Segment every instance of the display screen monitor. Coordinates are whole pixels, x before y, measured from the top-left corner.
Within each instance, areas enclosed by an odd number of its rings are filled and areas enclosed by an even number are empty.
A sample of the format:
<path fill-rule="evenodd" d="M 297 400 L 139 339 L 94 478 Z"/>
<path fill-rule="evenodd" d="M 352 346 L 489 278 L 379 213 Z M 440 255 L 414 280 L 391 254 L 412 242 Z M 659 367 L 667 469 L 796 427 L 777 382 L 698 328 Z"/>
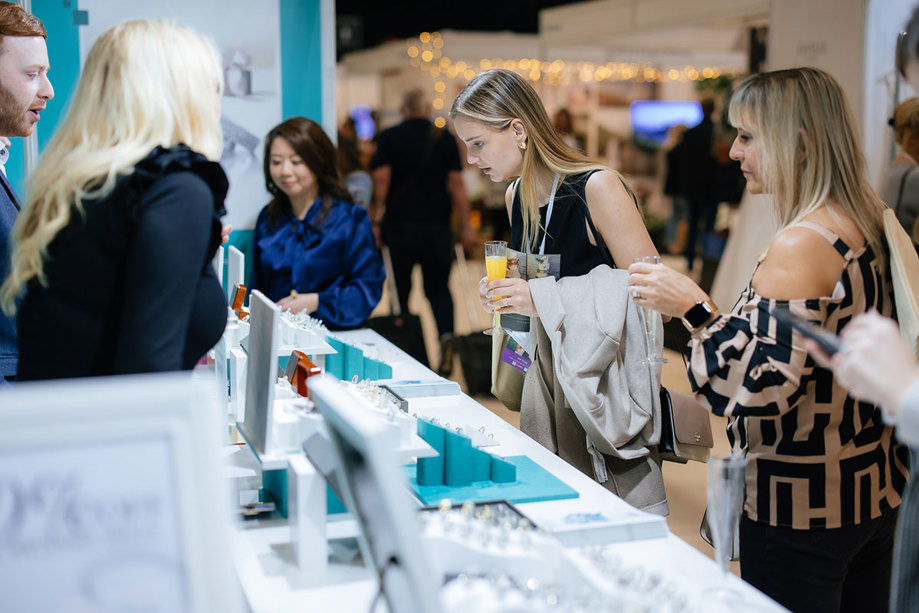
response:
<path fill-rule="evenodd" d="M 635 140 L 648 146 L 659 146 L 664 143 L 669 129 L 674 126 L 682 124 L 689 128 L 696 126 L 702 121 L 703 115 L 700 103 L 696 101 L 650 100 L 640 100 L 632 103 L 630 107 L 630 122 Z"/>
<path fill-rule="evenodd" d="M 355 130 L 358 138 L 365 140 L 369 140 L 373 138 L 377 131 L 378 127 L 375 122 L 371 108 L 366 105 L 356 105 L 351 108 L 350 117 L 355 121 Z"/>
<path fill-rule="evenodd" d="M 359 541 L 365 563 L 375 569 L 382 585 L 381 592 L 391 613 L 436 613 L 442 610 L 439 598 L 439 579 L 432 574 L 418 535 L 417 520 L 418 508 L 413 503 L 385 426 L 360 405 L 360 400 L 337 379 L 323 373 L 310 379 L 310 389 L 317 408 L 325 421 L 338 464 L 336 484 L 346 507 L 357 517 L 361 530 Z"/>

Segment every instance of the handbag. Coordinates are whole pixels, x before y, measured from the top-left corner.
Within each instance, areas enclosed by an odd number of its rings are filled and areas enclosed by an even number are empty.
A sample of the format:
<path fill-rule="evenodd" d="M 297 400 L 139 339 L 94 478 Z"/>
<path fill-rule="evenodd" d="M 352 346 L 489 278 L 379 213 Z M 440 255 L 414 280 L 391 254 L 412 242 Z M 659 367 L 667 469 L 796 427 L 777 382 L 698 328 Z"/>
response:
<path fill-rule="evenodd" d="M 510 410 L 519 412 L 521 408 L 522 391 L 526 373 L 531 364 L 530 357 L 507 332 L 502 330 L 492 335 L 492 353 L 491 372 L 492 378 L 491 393 Z"/>
<path fill-rule="evenodd" d="M 714 443 L 708 411 L 690 395 L 669 390 L 662 386 L 660 390 L 661 410 L 661 432 L 658 450 L 661 459 L 679 463 L 685 463 L 690 460 L 705 463 L 708 459 Z"/>

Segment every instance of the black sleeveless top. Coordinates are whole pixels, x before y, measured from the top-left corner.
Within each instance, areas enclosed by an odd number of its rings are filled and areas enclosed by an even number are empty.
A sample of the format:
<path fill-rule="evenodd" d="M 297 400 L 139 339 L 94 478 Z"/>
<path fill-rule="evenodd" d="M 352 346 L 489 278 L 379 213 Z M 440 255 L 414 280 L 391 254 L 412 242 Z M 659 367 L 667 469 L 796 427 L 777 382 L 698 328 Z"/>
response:
<path fill-rule="evenodd" d="M 596 170 L 586 172 L 565 177 L 557 191 L 552 215 L 550 219 L 544 254 L 561 254 L 560 269 L 561 277 L 585 275 L 596 266 L 607 263 L 599 246 L 590 243 L 587 222 L 589 214 L 587 207 L 585 191 L 587 180 Z M 523 217 L 519 189 L 514 194 L 511 216 L 511 247 L 522 252 L 523 228 Z M 548 207 L 546 203 L 539 208 L 539 220 L 540 226 L 534 250 L 538 252 L 538 246 L 542 241 L 545 225 L 545 218 Z"/>

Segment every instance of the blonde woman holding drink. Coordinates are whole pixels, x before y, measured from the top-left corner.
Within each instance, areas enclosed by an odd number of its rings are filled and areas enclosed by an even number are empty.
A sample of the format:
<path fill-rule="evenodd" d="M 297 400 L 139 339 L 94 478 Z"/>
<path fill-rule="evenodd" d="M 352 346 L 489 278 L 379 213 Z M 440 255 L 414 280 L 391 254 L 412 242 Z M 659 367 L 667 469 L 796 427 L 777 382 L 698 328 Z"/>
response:
<path fill-rule="evenodd" d="M 456 133 L 465 145 L 468 163 L 478 166 L 494 183 L 515 180 L 507 189 L 505 198 L 512 236 L 509 248 L 530 254 L 543 254 L 558 261 L 552 275 L 561 279 L 582 277 L 603 265 L 626 267 L 636 257 L 657 255 L 633 196 L 620 174 L 570 148 L 554 128 L 536 92 L 525 79 L 510 70 L 486 70 L 471 81 L 455 100 L 450 113 Z M 608 471 L 596 464 L 604 461 L 590 455 L 584 446 L 585 432 L 569 409 L 560 422 L 546 433 L 539 424 L 544 422 L 527 403 L 526 383 L 520 417 L 523 430 L 588 474 L 622 473 L 640 468 L 655 481 L 653 496 L 633 498 L 633 504 L 661 512 L 666 506 L 655 450 L 640 449 L 628 460 L 617 458 L 607 461 Z M 527 279 L 515 278 L 491 279 L 491 275 L 480 282 L 480 298 L 486 311 L 529 316 L 539 316 Z M 644 485 L 613 486 L 603 481 L 624 498 L 642 489 Z M 564 449 L 558 444 L 570 440 L 580 448 Z M 627 303 L 627 292 L 623 286 L 620 298 Z M 540 365 L 534 360 L 532 369 Z"/>

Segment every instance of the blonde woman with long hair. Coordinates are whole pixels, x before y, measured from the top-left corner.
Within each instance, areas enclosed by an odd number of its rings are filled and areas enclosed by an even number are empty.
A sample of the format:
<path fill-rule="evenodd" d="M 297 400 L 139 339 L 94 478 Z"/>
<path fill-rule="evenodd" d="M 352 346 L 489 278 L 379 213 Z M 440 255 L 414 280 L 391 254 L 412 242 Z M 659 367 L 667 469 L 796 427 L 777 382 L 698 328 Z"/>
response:
<path fill-rule="evenodd" d="M 820 367 L 808 355 L 802 336 L 771 315 L 782 308 L 838 334 L 854 316 L 872 309 L 890 317 L 894 307 L 882 224 L 883 204 L 868 185 L 852 116 L 840 85 L 826 73 L 810 67 L 757 74 L 740 83 L 730 105 L 730 120 L 738 131 L 730 156 L 740 161 L 750 193 L 770 193 L 781 228 L 758 260 L 750 284 L 730 311 L 722 313 L 690 279 L 662 266 L 635 264 L 630 268 L 630 288 L 636 303 L 682 319 L 691 330 L 689 377 L 697 398 L 717 415 L 728 417 L 727 433 L 734 452 L 747 457 L 745 506 L 740 528 L 741 576 L 792 611 L 886 611 L 894 527 L 907 476 L 908 454 L 883 421 L 879 407 L 853 399 L 828 370 Z"/>
<path fill-rule="evenodd" d="M 218 113 L 222 79 L 217 53 L 210 41 L 188 28 L 167 22 L 135 21 L 119 24 L 100 35 L 89 53 L 66 118 L 47 147 L 30 182 L 26 202 L 14 228 L 11 272 L 0 290 L 0 301 L 7 312 L 14 312 L 24 292 L 18 311 L 20 350 L 18 380 L 188 369 L 220 338 L 226 321 L 226 302 L 209 262 L 221 240 L 220 218 L 228 184 L 218 162 L 223 146 Z"/>
<path fill-rule="evenodd" d="M 515 179 L 506 190 L 505 200 L 511 224 L 511 248 L 527 253 L 558 256 L 558 278 L 582 278 L 603 265 L 626 267 L 636 258 L 657 255 L 633 196 L 620 174 L 572 149 L 555 129 L 535 90 L 518 73 L 498 69 L 482 72 L 469 83 L 452 104 L 451 115 L 457 136 L 465 143 L 468 162 L 479 167 L 494 183 Z M 602 456 L 594 447 L 599 441 L 585 445 L 586 431 L 558 393 L 554 407 L 544 407 L 541 399 L 531 400 L 528 390 L 552 383 L 532 383 L 533 374 L 539 370 L 549 377 L 561 377 L 553 369 L 547 341 L 539 349 L 533 336 L 533 369 L 528 370 L 521 407 L 521 429 L 634 505 L 664 515 L 668 511 L 656 446 L 640 444 L 627 451 L 607 447 Z M 479 286 L 484 309 L 528 316 L 540 315 L 527 279 L 511 278 L 489 281 L 484 277 Z M 598 413 L 628 415 L 629 408 L 606 397 L 600 400 L 604 407 L 590 407 Z M 602 334 L 592 334 L 593 320 L 580 327 L 588 344 L 600 341 Z M 539 431 L 545 410 L 556 411 L 551 432 Z M 652 427 L 650 413 L 635 419 Z M 621 303 L 629 307 L 623 278 Z M 646 369 L 643 384 L 646 394 L 651 388 Z M 552 342 L 552 350 L 561 356 L 561 347 Z M 615 362 L 615 350 L 604 353 Z M 615 390 L 615 394 L 627 394 L 636 390 Z M 569 309 L 568 324 L 577 316 Z M 623 438 L 633 441 L 639 437 L 630 435 Z M 600 369 L 616 366 L 605 363 Z"/>

